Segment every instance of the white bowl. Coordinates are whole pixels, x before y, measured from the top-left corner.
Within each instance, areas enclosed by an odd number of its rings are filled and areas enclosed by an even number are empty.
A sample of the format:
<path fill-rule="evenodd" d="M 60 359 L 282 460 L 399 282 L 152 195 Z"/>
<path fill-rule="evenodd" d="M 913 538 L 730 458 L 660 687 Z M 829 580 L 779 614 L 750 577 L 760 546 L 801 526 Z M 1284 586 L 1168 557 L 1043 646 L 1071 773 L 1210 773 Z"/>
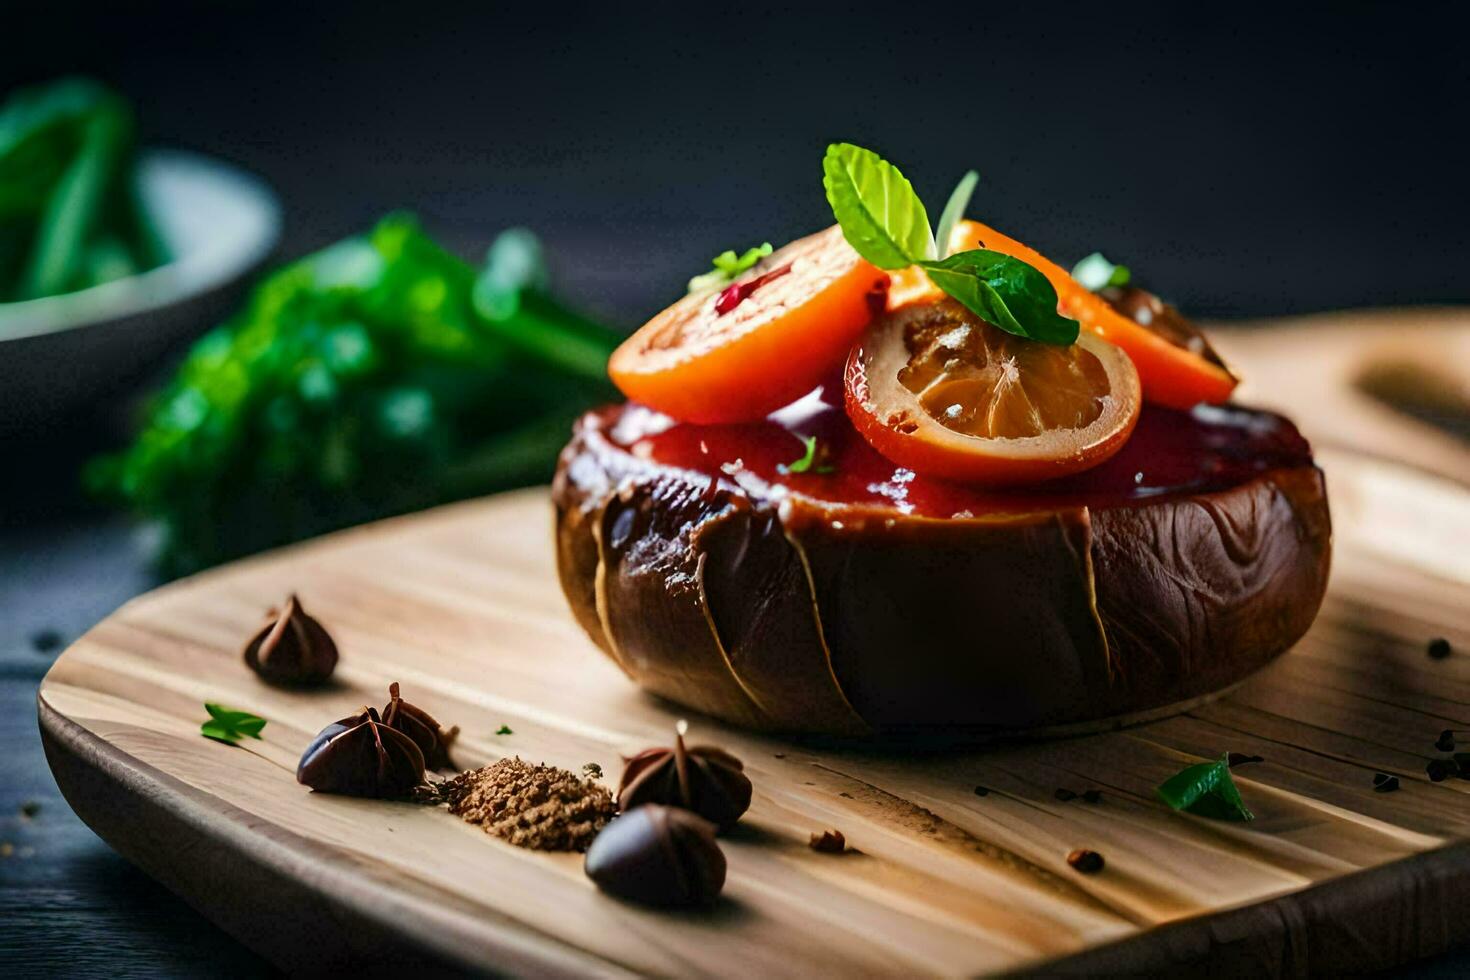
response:
<path fill-rule="evenodd" d="M 186 151 L 156 150 L 143 153 L 140 162 L 140 192 L 173 259 L 156 269 L 71 293 L 0 305 L 0 434 L 14 435 L 48 428 L 134 379 L 161 356 L 226 316 L 252 276 L 271 254 L 280 236 L 281 208 L 273 192 L 262 181 L 229 164 Z"/>

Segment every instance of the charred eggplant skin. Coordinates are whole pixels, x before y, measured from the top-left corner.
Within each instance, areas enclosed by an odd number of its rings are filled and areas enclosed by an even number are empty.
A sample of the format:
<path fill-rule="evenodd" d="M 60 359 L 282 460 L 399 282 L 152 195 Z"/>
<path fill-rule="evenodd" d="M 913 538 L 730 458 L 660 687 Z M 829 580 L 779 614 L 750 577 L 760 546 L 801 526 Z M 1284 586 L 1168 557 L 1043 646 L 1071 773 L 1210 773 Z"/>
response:
<path fill-rule="evenodd" d="M 639 459 L 606 437 L 619 408 L 584 415 L 562 455 L 553 486 L 558 572 L 574 616 L 601 650 L 647 691 L 726 721 L 759 730 L 848 736 L 903 730 L 990 733 L 1088 725 L 1158 713 L 1232 686 L 1288 649 L 1311 625 L 1326 590 L 1331 550 L 1330 518 L 1322 472 L 1309 462 L 1265 471 L 1229 489 L 1159 498 L 1100 509 L 1079 506 L 961 519 L 922 518 L 870 506 L 838 506 L 793 494 L 761 496 L 725 478 Z"/>

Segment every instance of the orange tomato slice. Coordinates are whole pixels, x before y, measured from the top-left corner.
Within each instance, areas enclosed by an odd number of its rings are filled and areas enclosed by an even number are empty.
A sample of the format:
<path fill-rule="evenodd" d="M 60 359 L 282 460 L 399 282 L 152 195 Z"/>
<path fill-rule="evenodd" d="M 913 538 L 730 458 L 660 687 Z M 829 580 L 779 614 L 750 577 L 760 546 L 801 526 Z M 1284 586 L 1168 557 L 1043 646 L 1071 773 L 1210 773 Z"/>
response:
<path fill-rule="evenodd" d="M 1083 328 L 1123 349 L 1133 361 L 1140 377 L 1144 399 L 1169 407 L 1187 409 L 1200 402 L 1225 403 L 1238 381 L 1227 369 L 1177 344 L 1113 309 L 1103 298 L 1091 292 L 1071 277 L 1070 273 L 1028 246 L 973 220 L 959 221 L 951 238 L 951 251 L 980 248 L 1001 252 L 1030 264 L 1045 275 L 1059 294 L 1058 310 L 1064 315 L 1078 320 Z M 889 295 L 890 310 L 906 304 L 933 302 L 941 293 L 920 269 L 914 268 L 894 273 Z"/>
<path fill-rule="evenodd" d="M 1118 451 L 1132 432 L 1142 409 L 1138 375 L 1126 353 L 1093 334 L 1083 333 L 1076 344 L 1065 347 L 1018 338 L 986 322 L 957 302 L 946 298 L 935 303 L 909 304 L 874 321 L 850 356 L 845 376 L 846 408 L 856 428 L 875 449 L 893 462 L 925 475 L 969 483 L 1018 484 L 1058 477 L 1096 466 Z"/>
<path fill-rule="evenodd" d="M 607 370 L 624 395 L 685 422 L 716 423 L 757 420 L 805 395 L 833 374 L 866 324 L 885 306 L 888 275 L 859 257 L 835 226 L 789 244 L 757 264 L 726 288 L 687 296 L 650 320 L 613 353 Z"/>

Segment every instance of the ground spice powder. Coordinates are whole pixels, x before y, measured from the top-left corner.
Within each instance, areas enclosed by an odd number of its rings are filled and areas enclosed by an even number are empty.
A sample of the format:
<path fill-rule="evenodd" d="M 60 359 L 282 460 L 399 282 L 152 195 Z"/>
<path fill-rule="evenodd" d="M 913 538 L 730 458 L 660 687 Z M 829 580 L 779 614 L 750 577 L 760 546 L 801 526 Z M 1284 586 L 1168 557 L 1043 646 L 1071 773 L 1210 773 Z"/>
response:
<path fill-rule="evenodd" d="M 585 851 L 597 834 L 616 815 L 616 805 L 610 791 L 592 780 L 553 766 L 529 764 L 517 758 L 507 758 L 476 770 L 467 771 L 441 785 L 440 792 L 452 812 L 483 830 L 521 847 L 543 850 Z"/>

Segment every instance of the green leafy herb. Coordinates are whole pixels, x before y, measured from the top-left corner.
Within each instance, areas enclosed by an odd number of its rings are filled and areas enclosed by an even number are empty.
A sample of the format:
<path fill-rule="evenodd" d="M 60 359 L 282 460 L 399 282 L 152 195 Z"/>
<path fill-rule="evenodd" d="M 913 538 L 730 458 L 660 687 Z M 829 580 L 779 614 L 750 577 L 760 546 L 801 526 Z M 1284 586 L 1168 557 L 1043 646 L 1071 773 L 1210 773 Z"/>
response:
<path fill-rule="evenodd" d="M 1156 790 L 1158 797 L 1172 808 L 1216 819 L 1247 822 L 1255 817 L 1245 805 L 1231 776 L 1227 755 L 1215 761 L 1189 766 L 1164 782 Z"/>
<path fill-rule="evenodd" d="M 547 292 L 539 242 L 517 229 L 497 238 L 481 270 L 442 249 L 409 215 L 391 215 L 364 236 L 347 239 L 275 271 L 258 285 L 239 313 L 198 341 L 166 387 L 154 397 L 135 442 L 122 453 L 92 462 L 86 475 L 93 490 L 129 506 L 157 527 L 164 573 L 185 573 L 229 558 L 363 521 L 549 478 L 572 421 L 583 409 L 613 396 L 604 365 L 620 335 L 559 305 Z"/>
<path fill-rule="evenodd" d="M 1099 252 L 1094 252 L 1082 259 L 1073 267 L 1071 275 L 1080 284 L 1089 290 L 1096 291 L 1109 286 L 1127 286 L 1131 280 L 1131 272 L 1127 266 L 1113 264 Z"/>
<path fill-rule="evenodd" d="M 206 702 L 205 707 L 211 718 L 201 724 L 200 732 L 204 737 L 231 744 L 237 743 L 241 737 L 261 738 L 260 733 L 266 725 L 266 720 L 248 712 L 227 709 L 215 703 Z"/>
<path fill-rule="evenodd" d="M 759 246 L 750 248 L 738 255 L 734 250 L 726 250 L 712 260 L 714 270 L 689 279 L 688 293 L 698 293 L 725 286 L 734 281 L 739 275 L 748 270 L 763 258 L 772 254 L 773 247 L 768 241 Z"/>
<path fill-rule="evenodd" d="M 38 298 L 81 289 L 153 268 L 169 258 L 158 233 L 141 204 L 137 179 L 134 120 L 130 108 L 118 95 L 88 79 L 70 78 L 15 91 L 0 108 L 0 303 Z"/>
<path fill-rule="evenodd" d="M 879 268 L 893 270 L 906 268 L 918 260 L 935 257 L 935 243 L 925 208 L 912 186 L 898 169 L 870 150 L 844 143 L 829 145 L 823 161 L 823 183 L 827 198 L 847 240 L 859 254 Z"/>
<path fill-rule="evenodd" d="M 514 734 L 512 729 L 509 726 L 502 724 L 495 733 L 497 735 L 507 735 Z"/>
<path fill-rule="evenodd" d="M 809 472 L 823 475 L 835 472 L 835 467 L 825 463 L 817 463 L 819 452 L 818 439 L 813 436 L 801 438 L 806 450 L 802 457 L 788 464 L 782 464 L 778 467 L 782 473 L 805 473 Z"/>
<path fill-rule="evenodd" d="M 924 207 L 908 180 L 895 168 L 873 152 L 848 144 L 830 145 L 823 161 L 826 196 L 848 243 L 864 258 L 883 269 L 899 269 L 918 264 L 939 288 L 994 326 L 1023 338 L 1063 345 L 1075 343 L 1079 324 L 1057 313 L 1058 295 L 1042 273 L 1019 259 L 981 248 L 939 258 Z M 966 174 L 950 197 L 942 216 L 939 248 L 946 250 L 950 233 L 962 217 L 979 176 L 972 172 Z"/>
<path fill-rule="evenodd" d="M 1078 322 L 1062 316 L 1057 312 L 1058 296 L 1050 282 L 1035 268 L 1013 257 L 985 249 L 976 249 L 957 253 L 941 261 L 919 263 L 938 287 L 995 326 L 1019 336 L 1055 344 L 1068 345 L 1076 341 L 1079 331 Z"/>
<path fill-rule="evenodd" d="M 942 213 L 936 236 L 938 255 L 939 260 L 945 258 L 949 253 L 949 242 L 954 229 L 963 217 L 978 182 L 979 174 L 972 169 L 964 175 L 952 193 Z"/>

